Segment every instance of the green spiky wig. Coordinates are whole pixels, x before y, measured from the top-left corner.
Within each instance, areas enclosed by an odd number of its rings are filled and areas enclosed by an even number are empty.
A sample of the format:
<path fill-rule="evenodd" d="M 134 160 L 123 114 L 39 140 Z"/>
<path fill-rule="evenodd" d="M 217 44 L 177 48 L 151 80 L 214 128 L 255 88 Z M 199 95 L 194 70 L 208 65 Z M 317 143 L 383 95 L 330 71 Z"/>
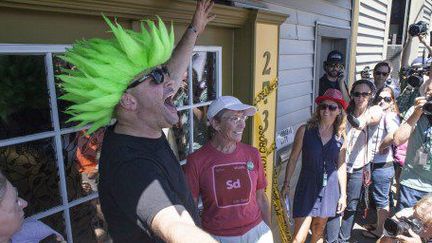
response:
<path fill-rule="evenodd" d="M 94 39 L 78 41 L 60 58 L 75 66 L 72 70 L 63 70 L 64 74 L 56 76 L 62 81 L 61 86 L 65 94 L 59 98 L 75 103 L 64 111 L 72 116 L 67 122 L 79 121 L 78 128 L 90 124 L 89 134 L 100 128 L 109 124 L 113 115 L 114 109 L 129 84 L 138 74 L 148 71 L 152 68 L 166 62 L 170 57 L 174 47 L 174 33 L 172 24 L 169 32 L 161 19 L 158 16 L 158 26 L 152 21 L 148 20 L 141 22 L 141 32 L 123 29 L 116 21 L 114 25 L 107 17 L 103 17 L 115 36 L 111 39 Z M 145 27 L 146 22 L 149 32 Z"/>

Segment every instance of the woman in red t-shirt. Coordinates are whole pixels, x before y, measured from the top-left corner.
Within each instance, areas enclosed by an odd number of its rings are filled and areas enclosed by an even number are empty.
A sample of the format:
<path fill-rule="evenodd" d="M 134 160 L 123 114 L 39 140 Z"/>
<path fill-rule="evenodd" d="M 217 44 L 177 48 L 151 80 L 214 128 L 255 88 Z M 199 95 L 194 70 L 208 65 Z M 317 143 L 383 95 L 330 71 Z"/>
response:
<path fill-rule="evenodd" d="M 268 226 L 270 222 L 270 215 L 268 202 L 264 192 L 267 183 L 265 178 L 263 166 L 258 150 L 251 146 L 240 142 L 245 126 L 245 122 L 248 116 L 253 116 L 256 111 L 255 107 L 243 104 L 237 98 L 229 96 L 221 96 L 210 105 L 207 115 L 213 132 L 212 138 L 200 149 L 188 156 L 184 170 L 192 195 L 197 203 L 200 196 L 203 202 L 202 223 L 203 229 L 211 234 L 215 238 L 221 242 L 273 242 L 272 232 Z"/>

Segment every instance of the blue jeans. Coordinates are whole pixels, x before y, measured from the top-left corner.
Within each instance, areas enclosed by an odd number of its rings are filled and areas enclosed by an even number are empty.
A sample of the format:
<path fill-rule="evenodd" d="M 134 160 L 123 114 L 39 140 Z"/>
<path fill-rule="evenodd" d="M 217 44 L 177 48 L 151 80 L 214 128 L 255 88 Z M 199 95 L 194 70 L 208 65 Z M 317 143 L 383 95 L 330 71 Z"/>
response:
<path fill-rule="evenodd" d="M 362 168 L 353 172 L 347 174 L 347 206 L 342 216 L 338 216 L 331 218 L 329 218 L 326 227 L 326 242 L 332 243 L 337 242 L 348 242 L 351 236 L 351 232 L 354 225 L 355 217 L 362 190 L 362 183 L 363 173 Z M 340 224 L 341 217 L 343 222 Z"/>
<path fill-rule="evenodd" d="M 419 200 L 425 195 L 429 193 L 421 191 L 402 185 L 402 183 L 400 186 L 399 195 L 396 207 L 396 212 L 398 212 L 405 208 L 413 207 L 416 203 Z"/>
<path fill-rule="evenodd" d="M 385 164 L 378 165 L 374 165 L 372 171 L 372 193 L 373 199 L 376 205 L 376 207 L 381 209 L 389 206 L 389 202 L 390 192 L 391 186 L 395 172 L 392 163 L 387 167 L 381 167 Z"/>

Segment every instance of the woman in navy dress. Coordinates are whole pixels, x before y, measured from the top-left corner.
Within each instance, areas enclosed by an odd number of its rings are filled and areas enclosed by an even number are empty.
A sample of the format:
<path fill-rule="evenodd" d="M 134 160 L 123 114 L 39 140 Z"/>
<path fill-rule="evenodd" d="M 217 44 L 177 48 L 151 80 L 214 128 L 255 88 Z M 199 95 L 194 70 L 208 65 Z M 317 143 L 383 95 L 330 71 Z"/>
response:
<path fill-rule="evenodd" d="M 290 181 L 295 169 L 299 155 L 302 151 L 302 166 L 295 192 L 293 207 L 294 229 L 293 242 L 305 242 L 309 229 L 312 228 L 312 235 L 311 242 L 323 241 L 323 233 L 328 217 L 334 217 L 337 213 L 344 211 L 346 204 L 346 178 L 345 153 L 343 147 L 343 139 L 345 115 L 344 110 L 347 106 L 340 91 L 335 89 L 328 89 L 323 96 L 317 97 L 315 101 L 318 105 L 317 109 L 306 125 L 302 125 L 297 131 L 288 164 L 286 169 L 285 180 L 282 189 L 282 196 L 289 195 L 290 187 Z"/>

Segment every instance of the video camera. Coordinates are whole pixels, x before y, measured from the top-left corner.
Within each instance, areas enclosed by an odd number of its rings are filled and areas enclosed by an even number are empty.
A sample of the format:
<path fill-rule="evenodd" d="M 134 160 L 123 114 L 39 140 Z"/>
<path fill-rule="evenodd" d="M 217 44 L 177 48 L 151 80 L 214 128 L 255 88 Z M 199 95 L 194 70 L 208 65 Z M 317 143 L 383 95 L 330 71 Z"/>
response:
<path fill-rule="evenodd" d="M 422 110 L 423 108 L 423 113 L 426 115 L 432 115 L 432 96 L 428 96 L 430 97 L 427 97 L 427 102 L 423 105 Z"/>
<path fill-rule="evenodd" d="M 423 230 L 423 226 L 422 222 L 418 219 L 414 218 L 401 217 L 401 218 L 397 220 L 390 218 L 386 219 L 384 225 L 384 230 L 385 230 L 384 234 L 390 237 L 395 237 L 399 235 L 411 236 L 408 230 L 410 229 L 417 234 L 420 234 Z"/>
<path fill-rule="evenodd" d="M 427 33 L 428 29 L 428 24 L 424 21 L 420 21 L 418 22 L 410 25 L 408 31 L 409 34 L 414 37 L 415 36 L 417 36 L 422 35 Z"/>
<path fill-rule="evenodd" d="M 402 71 L 402 76 L 405 77 L 406 82 L 412 87 L 414 88 L 418 88 L 419 87 L 423 84 L 424 80 L 423 76 L 428 74 L 430 70 L 430 66 L 428 65 L 420 66 L 412 66 L 407 68 L 403 68 Z"/>
<path fill-rule="evenodd" d="M 370 79 L 372 78 L 371 71 L 372 71 L 369 66 L 366 66 L 360 73 L 361 78 L 364 79 Z"/>
<path fill-rule="evenodd" d="M 401 78 L 407 81 L 405 82 L 411 86 L 411 87 L 416 88 L 420 87 L 423 83 L 424 82 L 423 75 L 428 75 L 431 67 L 431 59 L 426 60 L 428 59 L 425 57 L 425 52 L 423 49 L 423 53 L 422 57 L 417 57 L 412 63 L 410 67 L 402 67 L 401 70 Z"/>
<path fill-rule="evenodd" d="M 413 65 L 407 69 L 401 71 L 406 73 L 403 73 L 402 76 L 405 77 L 406 81 L 410 86 L 414 88 L 418 88 L 423 84 L 424 80 L 423 75 L 428 75 L 429 71 L 431 71 L 431 67 L 429 62 L 428 64 L 417 65 Z M 432 96 L 428 96 L 430 97 L 427 97 L 427 101 L 423 106 L 423 113 L 427 115 L 432 115 Z"/>

